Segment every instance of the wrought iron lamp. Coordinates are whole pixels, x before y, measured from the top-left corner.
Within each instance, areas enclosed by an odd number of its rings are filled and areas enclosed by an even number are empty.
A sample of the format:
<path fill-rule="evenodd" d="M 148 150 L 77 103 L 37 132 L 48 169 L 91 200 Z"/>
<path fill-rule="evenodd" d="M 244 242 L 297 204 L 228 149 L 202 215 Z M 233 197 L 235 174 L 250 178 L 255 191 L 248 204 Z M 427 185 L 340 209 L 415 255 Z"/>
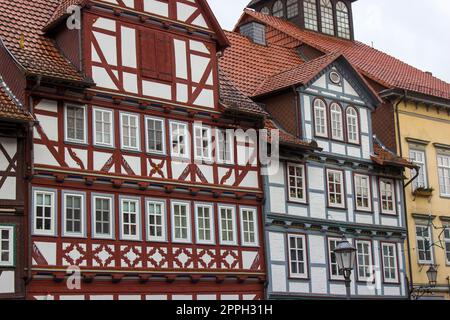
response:
<path fill-rule="evenodd" d="M 430 266 L 426 273 L 429 283 L 429 285 L 425 286 L 421 286 L 416 288 L 412 288 L 411 293 L 411 297 L 415 300 L 417 300 L 426 295 L 432 293 L 432 288 L 436 287 L 437 283 L 437 277 L 438 273 L 436 268 L 434 265 L 430 265 Z"/>
<path fill-rule="evenodd" d="M 351 298 L 351 294 L 350 287 L 351 281 L 350 277 L 355 265 L 356 255 L 356 248 L 343 237 L 342 241 L 340 241 L 336 248 L 333 251 L 336 257 L 336 259 L 339 269 L 343 273 L 345 280 L 347 300 Z"/>

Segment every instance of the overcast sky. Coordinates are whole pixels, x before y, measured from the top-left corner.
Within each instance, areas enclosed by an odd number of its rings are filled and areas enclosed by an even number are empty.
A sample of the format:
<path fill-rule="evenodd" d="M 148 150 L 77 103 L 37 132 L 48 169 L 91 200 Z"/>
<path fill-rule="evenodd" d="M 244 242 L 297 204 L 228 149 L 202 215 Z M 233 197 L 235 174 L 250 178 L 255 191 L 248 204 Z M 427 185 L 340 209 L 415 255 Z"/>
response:
<path fill-rule="evenodd" d="M 395 57 L 422 70 L 431 72 L 436 76 L 450 83 L 450 0 L 359 0 L 353 4 L 355 35 L 356 39 L 370 45 Z M 251 0 L 208 0 L 217 18 L 224 29 L 231 30 L 242 13 L 243 9 Z"/>

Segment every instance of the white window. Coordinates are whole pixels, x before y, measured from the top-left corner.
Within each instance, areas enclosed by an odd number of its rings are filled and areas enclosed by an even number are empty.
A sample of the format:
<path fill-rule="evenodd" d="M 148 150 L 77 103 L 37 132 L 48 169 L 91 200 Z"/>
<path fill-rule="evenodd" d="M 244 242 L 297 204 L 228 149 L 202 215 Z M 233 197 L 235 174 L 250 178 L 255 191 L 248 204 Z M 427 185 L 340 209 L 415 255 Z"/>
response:
<path fill-rule="evenodd" d="M 34 234 L 39 235 L 55 235 L 56 231 L 55 224 L 56 226 L 56 219 L 55 214 L 56 210 L 55 205 L 56 191 L 51 191 L 35 190 L 34 193 Z"/>
<path fill-rule="evenodd" d="M 447 225 L 444 231 L 445 250 L 446 254 L 446 259 L 447 265 L 450 265 L 450 226 L 448 225 Z"/>
<path fill-rule="evenodd" d="M 263 7 L 260 12 L 267 15 L 270 15 L 270 9 L 267 7 Z"/>
<path fill-rule="evenodd" d="M 278 17 L 284 17 L 284 9 L 283 2 L 279 0 L 274 3 L 272 11 L 273 12 L 273 16 Z"/>
<path fill-rule="evenodd" d="M 195 204 L 196 224 L 196 231 L 197 243 L 202 244 L 214 244 L 215 242 L 214 223 L 214 219 L 213 206 L 206 204 Z"/>
<path fill-rule="evenodd" d="M 191 229 L 191 221 L 190 204 L 183 202 L 172 202 L 172 237 L 173 242 L 182 243 L 188 243 L 192 242 Z"/>
<path fill-rule="evenodd" d="M 334 35 L 334 26 L 333 9 L 332 4 L 330 0 L 321 0 L 320 5 L 321 3 L 321 16 L 322 32 L 330 35 Z"/>
<path fill-rule="evenodd" d="M 327 111 L 327 107 L 324 101 L 317 98 L 314 102 L 314 113 L 315 135 L 319 137 L 328 137 L 328 132 Z"/>
<path fill-rule="evenodd" d="M 85 197 L 83 194 L 71 193 L 63 193 L 63 198 L 64 202 L 63 209 L 63 224 L 64 236 L 75 237 L 80 236 L 84 236 L 85 212 Z"/>
<path fill-rule="evenodd" d="M 236 219 L 235 214 L 236 216 L 236 211 L 235 207 L 225 206 L 219 206 L 219 221 L 220 239 L 220 243 L 224 245 L 237 245 L 237 234 Z"/>
<path fill-rule="evenodd" d="M 338 265 L 336 256 L 334 252 L 335 249 L 339 244 L 342 240 L 335 238 L 329 238 L 328 241 L 329 262 L 330 278 L 332 280 L 344 280 L 343 273 L 339 269 L 339 265 Z"/>
<path fill-rule="evenodd" d="M 165 129 L 164 120 L 162 119 L 150 117 L 146 117 L 146 126 L 147 148 L 147 152 L 152 153 L 165 154 Z"/>
<path fill-rule="evenodd" d="M 195 158 L 199 160 L 211 160 L 212 156 L 212 145 L 211 130 L 209 127 L 203 126 L 199 124 L 194 124 L 194 140 Z"/>
<path fill-rule="evenodd" d="M 356 204 L 356 209 L 363 211 L 371 211 L 372 209 L 371 189 L 370 184 L 371 184 L 371 180 L 369 176 L 359 174 L 355 174 L 354 179 L 355 186 Z"/>
<path fill-rule="evenodd" d="M 307 261 L 307 256 L 306 239 L 304 235 L 288 235 L 289 264 L 290 276 L 291 278 L 295 278 L 304 279 L 308 278 Z"/>
<path fill-rule="evenodd" d="M 383 243 L 382 246 L 383 272 L 384 278 L 384 282 L 389 283 L 398 283 L 399 281 L 398 269 L 397 260 L 397 252 L 396 245 L 394 244 Z"/>
<path fill-rule="evenodd" d="M 413 185 L 414 190 L 417 190 L 419 188 L 426 188 L 428 187 L 427 178 L 427 173 L 425 157 L 425 153 L 424 151 L 416 150 L 410 150 L 410 158 L 413 163 L 414 164 L 420 168 L 418 177 L 414 180 Z M 411 174 L 413 178 L 417 173 L 415 169 L 413 169 Z"/>
<path fill-rule="evenodd" d="M 373 273 L 372 247 L 371 241 L 356 241 L 357 251 L 357 270 L 358 280 L 362 281 L 366 281 L 372 279 Z"/>
<path fill-rule="evenodd" d="M 233 130 L 225 130 L 217 129 L 217 135 L 216 139 L 217 143 L 217 159 L 219 163 L 229 164 L 233 164 L 234 160 L 234 134 Z"/>
<path fill-rule="evenodd" d="M 122 198 L 120 202 L 121 206 L 121 239 L 126 240 L 140 240 L 140 200 L 134 199 Z"/>
<path fill-rule="evenodd" d="M 147 200 L 147 239 L 150 241 L 163 241 L 161 242 L 167 241 L 166 230 L 166 212 L 165 207 L 166 205 L 164 201 L 152 200 Z"/>
<path fill-rule="evenodd" d="M 347 128 L 347 136 L 348 142 L 356 144 L 359 144 L 360 142 L 359 123 L 357 111 L 352 107 L 348 107 L 346 112 Z"/>
<path fill-rule="evenodd" d="M 338 36 L 343 38 L 350 39 L 350 28 L 349 15 L 348 8 L 345 3 L 339 1 L 336 5 L 337 27 L 338 32 Z"/>
<path fill-rule="evenodd" d="M 171 147 L 172 156 L 177 157 L 181 157 L 185 158 L 189 156 L 188 132 L 187 128 L 187 124 L 183 123 L 175 122 L 171 122 L 170 125 Z"/>
<path fill-rule="evenodd" d="M 298 0 L 287 0 L 287 18 L 293 18 L 297 16 L 298 16 L 299 13 Z"/>
<path fill-rule="evenodd" d="M 396 204 L 395 191 L 395 184 L 394 180 L 388 179 L 380 179 L 380 187 L 379 185 L 380 190 L 381 212 L 381 213 L 386 214 L 396 214 L 396 207 L 395 202 Z"/>
<path fill-rule="evenodd" d="M 438 155 L 438 171 L 440 190 L 440 194 L 443 196 L 450 197 L 450 156 Z"/>
<path fill-rule="evenodd" d="M 289 200 L 295 202 L 306 203 L 306 188 L 305 169 L 305 165 L 295 164 L 287 164 L 288 176 Z"/>
<path fill-rule="evenodd" d="M 343 121 L 342 110 L 340 106 L 336 103 L 332 103 L 330 108 L 331 118 L 331 126 L 332 138 L 336 140 L 344 140 L 343 127 Z"/>
<path fill-rule="evenodd" d="M 432 245 L 431 229 L 429 226 L 425 226 L 417 225 L 416 228 L 416 235 L 417 245 L 416 252 L 417 250 L 418 259 L 420 264 L 433 264 Z"/>
<path fill-rule="evenodd" d="M 13 267 L 15 263 L 14 258 L 15 257 L 14 252 L 14 227 L 12 226 L 0 225 L 0 267 Z"/>
<path fill-rule="evenodd" d="M 258 227 L 257 210 L 254 208 L 245 208 L 241 207 L 240 211 L 241 219 L 241 237 L 243 246 L 258 246 Z"/>
<path fill-rule="evenodd" d="M 327 172 L 328 197 L 328 202 L 330 207 L 342 208 L 346 207 L 344 187 L 344 181 L 343 172 L 341 171 L 328 169 Z"/>
<path fill-rule="evenodd" d="M 113 197 L 108 195 L 93 195 L 93 213 L 92 217 L 93 221 L 93 233 L 95 238 L 100 239 L 109 239 L 113 237 L 114 215 L 113 201 Z"/>
<path fill-rule="evenodd" d="M 121 125 L 121 144 L 122 148 L 135 151 L 140 151 L 140 141 L 139 137 L 140 131 L 139 121 L 139 117 L 140 116 L 126 113 L 120 113 Z"/>
<path fill-rule="evenodd" d="M 111 110 L 107 110 L 98 108 L 94 108 L 93 112 L 94 116 L 94 141 L 95 145 L 112 147 L 114 145 L 113 141 L 114 137 L 113 124 L 113 113 Z"/>
<path fill-rule="evenodd" d="M 304 0 L 304 12 L 305 28 L 311 30 L 318 31 L 318 26 L 317 9 L 316 0 Z"/>
<path fill-rule="evenodd" d="M 86 143 L 86 108 L 85 106 L 69 105 L 65 105 L 65 137 L 66 141 L 70 142 L 81 143 Z"/>

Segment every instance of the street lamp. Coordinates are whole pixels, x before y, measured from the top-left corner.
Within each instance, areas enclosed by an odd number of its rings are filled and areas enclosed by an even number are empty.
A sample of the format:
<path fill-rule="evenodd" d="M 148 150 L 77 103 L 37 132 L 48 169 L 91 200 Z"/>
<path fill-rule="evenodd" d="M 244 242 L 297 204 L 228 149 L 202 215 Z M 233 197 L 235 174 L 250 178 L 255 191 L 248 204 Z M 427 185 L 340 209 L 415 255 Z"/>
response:
<path fill-rule="evenodd" d="M 437 275 L 438 273 L 436 268 L 434 265 L 430 265 L 429 269 L 426 272 L 429 284 L 428 286 L 423 286 L 417 287 L 412 289 L 411 293 L 411 297 L 416 300 L 417 300 L 424 296 L 428 294 L 432 294 L 432 293 L 431 289 L 437 286 Z"/>
<path fill-rule="evenodd" d="M 351 278 L 351 273 L 354 268 L 356 256 L 356 251 L 357 251 L 353 245 L 346 240 L 345 235 L 337 246 L 333 251 L 336 257 L 336 260 L 340 271 L 343 273 L 345 280 L 347 299 L 350 299 L 351 294 L 350 290 Z"/>

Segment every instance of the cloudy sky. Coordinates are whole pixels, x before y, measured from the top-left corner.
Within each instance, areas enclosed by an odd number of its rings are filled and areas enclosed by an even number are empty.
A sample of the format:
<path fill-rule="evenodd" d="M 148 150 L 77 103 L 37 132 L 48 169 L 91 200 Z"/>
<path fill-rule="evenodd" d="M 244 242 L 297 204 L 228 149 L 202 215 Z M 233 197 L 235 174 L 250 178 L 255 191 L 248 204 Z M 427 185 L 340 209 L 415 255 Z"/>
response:
<path fill-rule="evenodd" d="M 431 72 L 436 76 L 450 83 L 450 0 L 359 0 L 353 4 L 356 39 L 374 47 L 406 62 L 422 70 Z M 208 0 L 216 16 L 224 29 L 231 30 L 241 14 L 244 8 L 251 0 Z"/>

